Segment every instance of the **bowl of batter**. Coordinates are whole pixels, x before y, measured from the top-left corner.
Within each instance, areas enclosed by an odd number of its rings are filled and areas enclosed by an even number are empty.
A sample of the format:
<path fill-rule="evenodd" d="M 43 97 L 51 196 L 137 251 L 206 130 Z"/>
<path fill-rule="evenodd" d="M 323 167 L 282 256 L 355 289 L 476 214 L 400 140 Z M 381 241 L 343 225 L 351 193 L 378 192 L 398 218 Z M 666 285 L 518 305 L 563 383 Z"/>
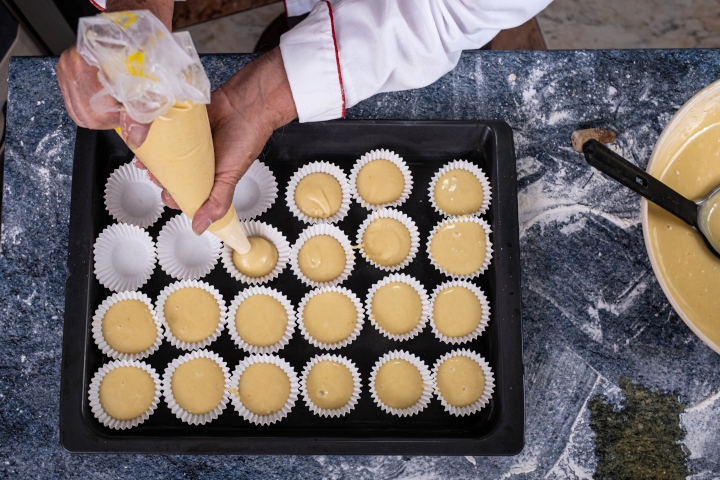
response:
<path fill-rule="evenodd" d="M 700 236 L 686 223 L 646 199 L 642 199 L 642 220 L 644 239 L 653 270 L 666 296 L 675 310 L 694 333 L 716 352 L 720 354 L 720 261 L 704 244 Z M 696 201 L 703 199 L 720 183 L 720 80 L 705 88 L 690 99 L 673 117 L 663 131 L 654 147 L 647 169 L 649 173 L 689 199 Z"/>

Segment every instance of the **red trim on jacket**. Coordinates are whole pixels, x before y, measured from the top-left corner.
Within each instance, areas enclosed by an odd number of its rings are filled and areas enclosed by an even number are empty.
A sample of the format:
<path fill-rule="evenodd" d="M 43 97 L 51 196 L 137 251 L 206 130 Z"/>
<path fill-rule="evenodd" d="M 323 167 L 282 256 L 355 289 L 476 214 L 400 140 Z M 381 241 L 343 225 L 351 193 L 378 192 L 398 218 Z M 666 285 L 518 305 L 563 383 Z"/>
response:
<path fill-rule="evenodd" d="M 89 0 L 98 10 L 103 11 L 106 9 L 104 8 L 99 5 L 93 0 Z"/>
<path fill-rule="evenodd" d="M 344 87 L 342 79 L 341 69 L 339 57 L 338 47 L 335 33 L 332 6 L 328 0 L 323 0 L 328 6 L 331 24 L 332 35 L 335 49 L 337 65 L 340 86 L 342 98 L 342 117 L 344 118 L 346 114 L 346 103 L 345 96 Z"/>

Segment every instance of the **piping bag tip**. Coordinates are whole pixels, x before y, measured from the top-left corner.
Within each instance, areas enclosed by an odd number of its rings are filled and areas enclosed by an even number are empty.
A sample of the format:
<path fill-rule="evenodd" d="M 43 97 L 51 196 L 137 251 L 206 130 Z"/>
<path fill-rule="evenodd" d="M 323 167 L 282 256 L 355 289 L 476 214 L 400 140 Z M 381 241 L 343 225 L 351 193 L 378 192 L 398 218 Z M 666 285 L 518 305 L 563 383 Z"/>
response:
<path fill-rule="evenodd" d="M 209 230 L 208 231 L 218 237 L 226 244 L 230 246 L 234 250 L 241 254 L 247 254 L 250 250 L 251 247 L 246 235 L 243 230 L 240 221 L 235 217 L 228 225 L 221 229 L 213 231 Z"/>

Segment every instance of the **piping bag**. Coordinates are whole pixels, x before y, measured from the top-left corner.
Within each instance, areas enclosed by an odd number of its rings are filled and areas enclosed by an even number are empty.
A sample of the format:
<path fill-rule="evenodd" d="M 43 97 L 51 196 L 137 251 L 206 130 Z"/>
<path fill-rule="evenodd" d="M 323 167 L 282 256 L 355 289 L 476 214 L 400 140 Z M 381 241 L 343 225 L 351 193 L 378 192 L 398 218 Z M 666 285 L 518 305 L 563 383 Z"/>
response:
<path fill-rule="evenodd" d="M 210 101 L 210 84 L 188 32 L 171 34 L 164 25 L 148 10 L 106 13 L 79 19 L 77 50 L 89 64 L 99 68 L 98 78 L 104 88 L 90 99 L 91 108 L 100 113 L 111 111 L 104 96 L 109 95 L 118 101 L 123 109 L 137 122 L 146 123 L 153 122 L 145 141 L 134 153 L 167 190 L 184 213 L 191 218 L 209 197 L 214 183 L 215 161 L 212 137 L 206 106 Z M 239 253 L 248 253 L 250 246 L 232 203 L 224 217 L 210 225 L 207 229 Z"/>

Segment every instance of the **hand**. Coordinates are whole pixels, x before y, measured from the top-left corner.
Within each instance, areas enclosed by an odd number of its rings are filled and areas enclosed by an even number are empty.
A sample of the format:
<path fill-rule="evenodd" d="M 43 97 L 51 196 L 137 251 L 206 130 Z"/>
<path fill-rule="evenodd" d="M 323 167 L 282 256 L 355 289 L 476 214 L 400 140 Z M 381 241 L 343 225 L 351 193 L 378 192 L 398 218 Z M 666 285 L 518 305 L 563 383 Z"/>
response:
<path fill-rule="evenodd" d="M 228 81 L 212 93 L 208 111 L 215 152 L 215 183 L 208 199 L 195 214 L 193 220 L 193 230 L 198 234 L 203 233 L 211 224 L 224 216 L 230 207 L 237 183 L 260 153 L 273 131 L 297 117 L 297 113 L 279 48 L 275 49 L 255 60 L 239 71 Z M 166 206 L 177 208 L 176 204 L 164 188 L 162 198 Z M 136 162 L 136 166 L 142 167 L 140 162 Z"/>

